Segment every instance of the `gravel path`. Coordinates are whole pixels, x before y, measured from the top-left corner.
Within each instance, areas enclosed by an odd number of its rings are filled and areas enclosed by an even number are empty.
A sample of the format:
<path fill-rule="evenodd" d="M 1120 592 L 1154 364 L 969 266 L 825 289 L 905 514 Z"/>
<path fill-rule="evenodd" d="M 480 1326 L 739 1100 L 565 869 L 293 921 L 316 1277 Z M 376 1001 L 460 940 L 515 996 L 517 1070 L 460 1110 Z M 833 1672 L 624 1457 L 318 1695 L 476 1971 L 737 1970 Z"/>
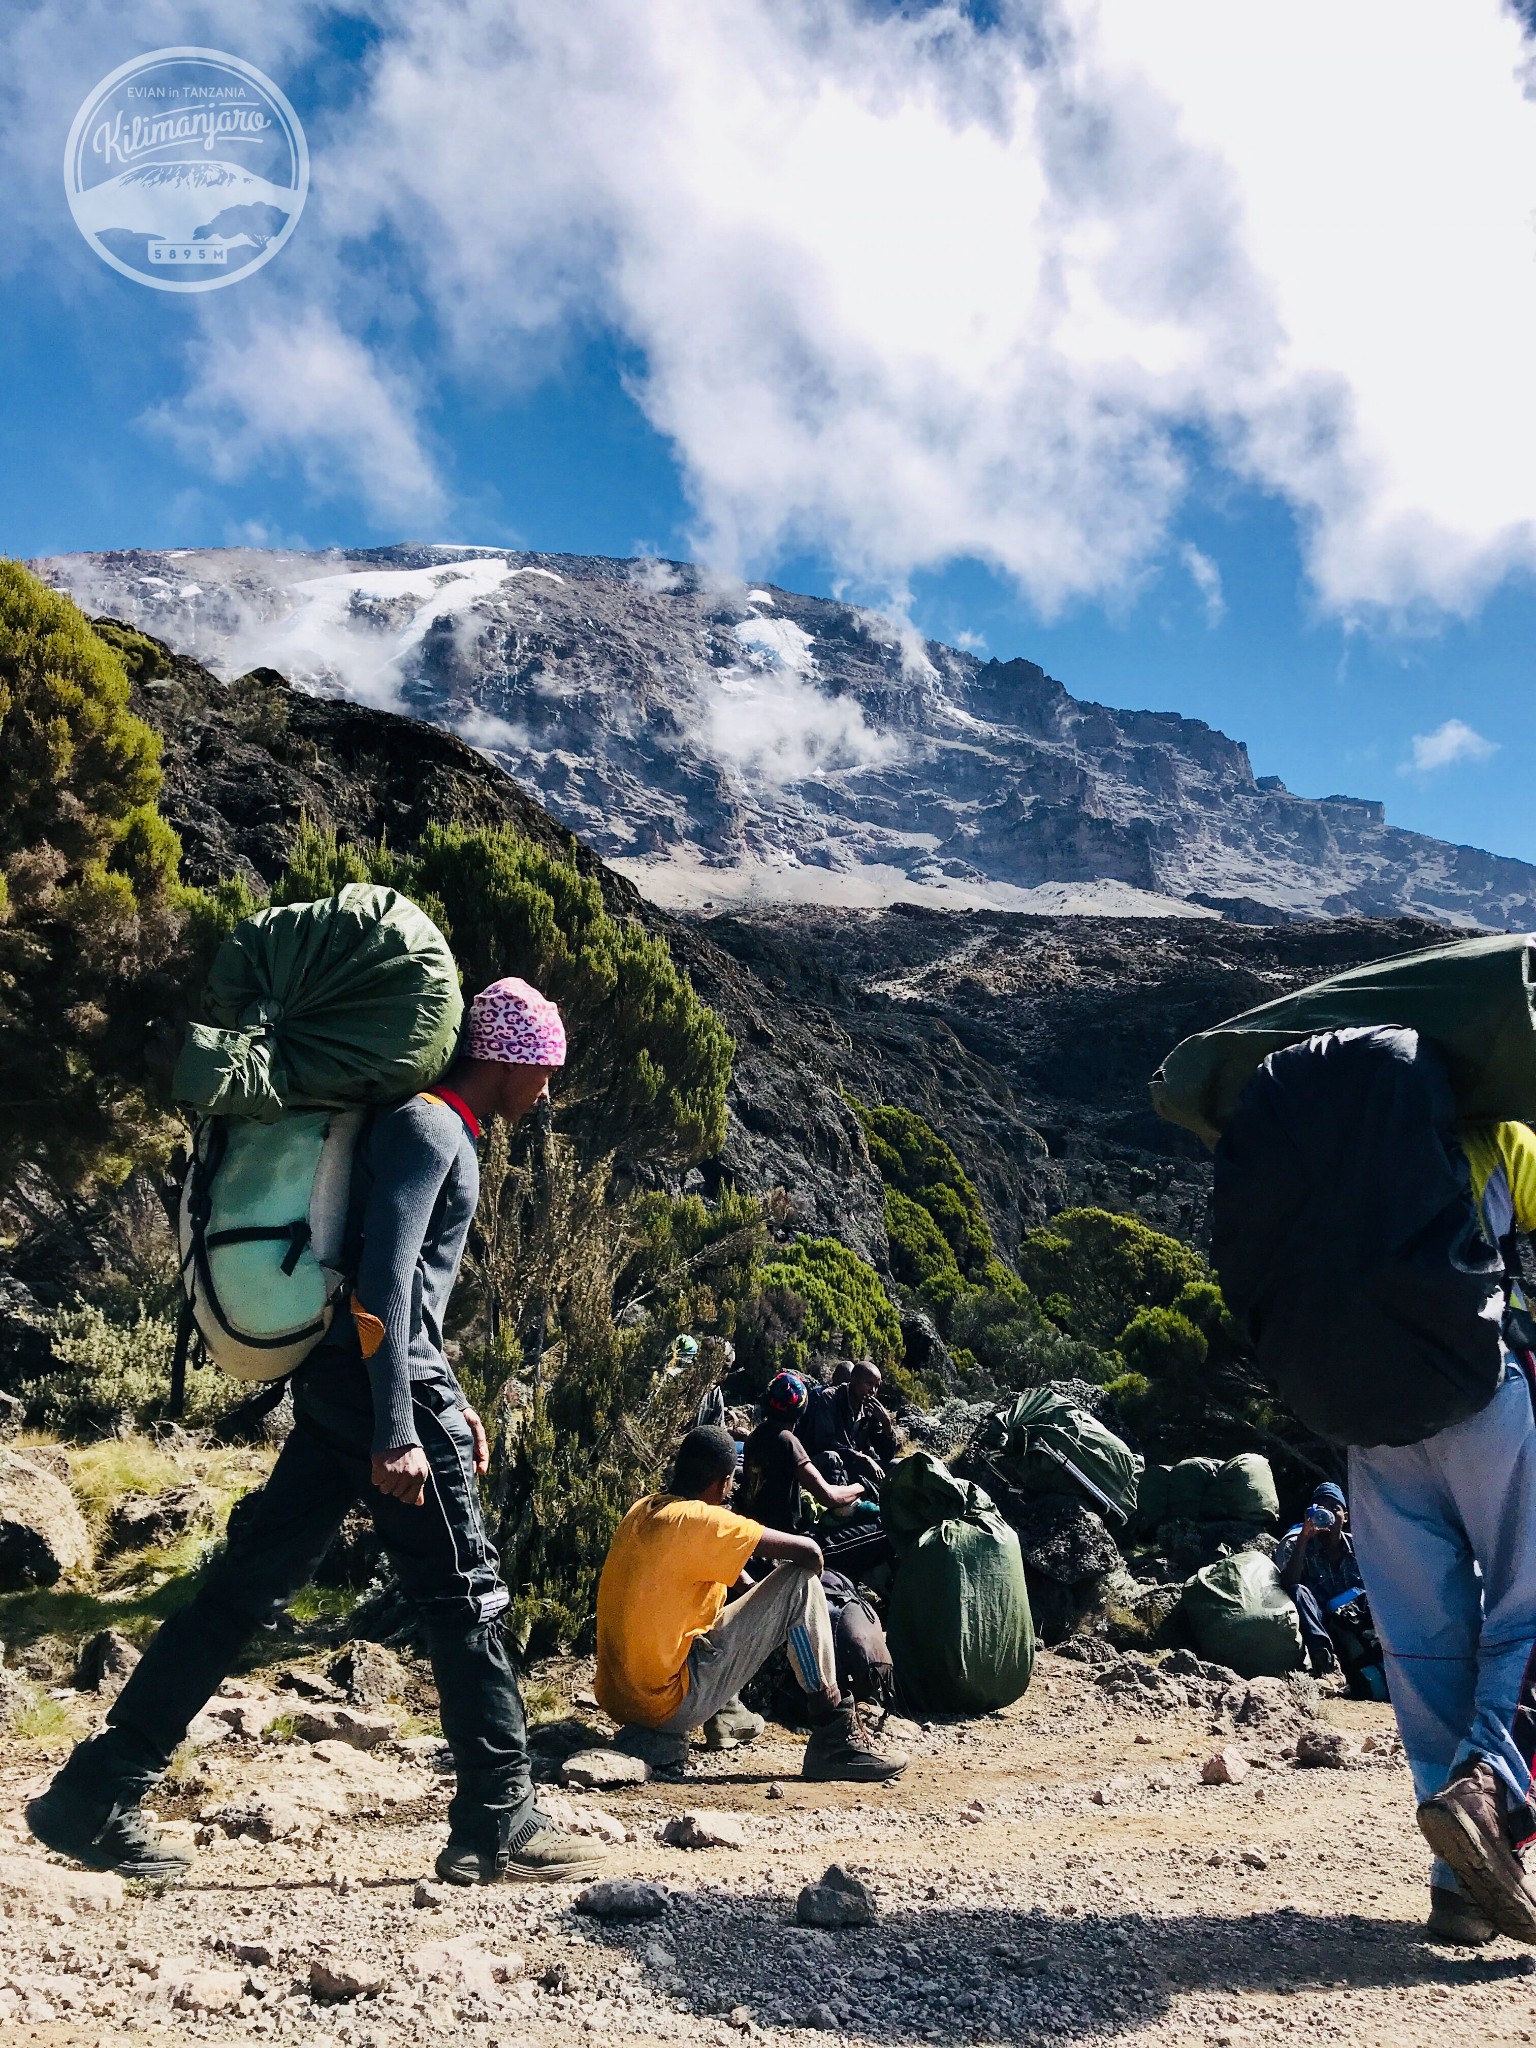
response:
<path fill-rule="evenodd" d="M 613 1847 L 613 1869 L 666 1887 L 666 1911 L 650 1922 L 602 1925 L 576 1913 L 570 1888 L 510 1887 L 464 1893 L 421 1882 L 443 1837 L 446 1784 L 423 1740 L 360 1754 L 340 1744 L 234 1738 L 200 1755 L 161 1808 L 202 1839 L 191 1880 L 157 1895 L 86 1880 L 41 1859 L 13 1818 L 0 1827 L 0 2020 L 7 2043 L 274 2042 L 366 2048 L 450 2038 L 479 2047 L 763 2038 L 810 2043 L 1208 2044 L 1505 2044 L 1536 2039 L 1536 1957 L 1503 1942 L 1475 1954 L 1431 1947 L 1420 1936 L 1426 1864 L 1387 1710 L 1324 1699 L 1315 1722 L 1233 1723 L 1242 1696 L 1192 1686 L 1191 1703 L 1169 1705 L 1170 1688 L 1043 1654 L 1030 1696 L 1004 1715 L 910 1731 L 914 1762 L 899 1786 L 872 1791 L 802 1784 L 795 1739 L 773 1728 L 752 1750 L 704 1759 L 686 1781 L 602 1794 L 600 1809 L 633 1838 Z M 863 1878 L 878 1902 L 874 1926 L 827 1933 L 794 1925 L 796 1895 L 835 1861 Z M 693 1851 L 661 1845 L 664 1824 L 688 1811 L 740 1820 L 741 1846 Z M 1345 1767 L 1306 1769 L 1287 1755 L 1299 1725 L 1343 1734 Z M 8 1816 L 39 1781 L 48 1759 L 13 1745 L 1 1753 Z M 1202 1783 L 1202 1762 L 1223 1747 L 1250 1763 L 1235 1785 Z"/>

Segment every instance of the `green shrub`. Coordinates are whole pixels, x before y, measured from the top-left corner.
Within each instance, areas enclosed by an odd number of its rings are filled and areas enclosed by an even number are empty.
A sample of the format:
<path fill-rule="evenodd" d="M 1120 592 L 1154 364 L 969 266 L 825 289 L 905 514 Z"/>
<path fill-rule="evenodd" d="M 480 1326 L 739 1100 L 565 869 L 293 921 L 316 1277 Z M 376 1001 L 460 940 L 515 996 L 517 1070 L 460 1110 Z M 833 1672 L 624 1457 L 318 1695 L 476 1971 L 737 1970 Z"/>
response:
<path fill-rule="evenodd" d="M 330 893 L 348 881 L 373 880 L 401 889 L 437 917 L 452 945 L 469 992 L 508 974 L 521 975 L 561 1005 L 569 1042 L 569 1060 L 556 1088 L 557 1117 L 589 1162 L 616 1154 L 653 1165 L 681 1165 L 719 1150 L 725 1130 L 725 1099 L 735 1047 L 725 1027 L 698 997 L 663 941 L 607 914 L 597 880 L 506 827 L 468 827 L 432 826 L 409 852 L 339 845 L 333 834 L 304 830 L 273 900 L 294 902 Z"/>
<path fill-rule="evenodd" d="M 1186 1316 L 1171 1308 L 1145 1308 L 1138 1311 L 1122 1332 L 1117 1348 L 1129 1368 L 1153 1382 L 1188 1380 L 1205 1366 L 1209 1353 L 1208 1339 Z"/>
<path fill-rule="evenodd" d="M 891 1105 L 869 1106 L 849 1098 L 865 1132 L 871 1156 L 886 1186 L 924 1209 L 948 1246 L 961 1275 L 974 1280 L 993 1254 L 993 1242 L 977 1192 L 951 1147 L 916 1113 Z"/>
<path fill-rule="evenodd" d="M 1103 1347 L 1114 1343 L 1140 1308 L 1170 1308 L 1186 1284 L 1208 1281 L 1208 1269 L 1198 1252 L 1133 1217 L 1093 1208 L 1067 1210 L 1023 1237 L 1017 1264 L 1024 1281 L 1038 1299 L 1051 1301 L 1051 1315 L 1074 1335 Z M 1058 1301 L 1068 1312 L 1059 1315 Z"/>
<path fill-rule="evenodd" d="M 767 1371 L 805 1365 L 814 1350 L 835 1350 L 847 1356 L 871 1358 L 885 1370 L 902 1357 L 900 1319 L 875 1270 L 837 1239 L 800 1236 L 764 1262 L 758 1277 L 758 1295 L 747 1312 L 757 1338 L 761 1362 Z"/>
<path fill-rule="evenodd" d="M 98 1304 L 83 1301 L 56 1317 L 51 1346 L 59 1367 L 47 1376 L 20 1386 L 18 1392 L 27 1405 L 28 1424 L 71 1437 L 120 1434 L 124 1429 L 165 1414 L 176 1328 L 174 1320 L 141 1312 L 130 1323 L 113 1322 Z M 233 1404 L 230 1383 L 208 1368 L 188 1374 L 186 1410 L 182 1419 L 190 1424 L 210 1419 Z"/>

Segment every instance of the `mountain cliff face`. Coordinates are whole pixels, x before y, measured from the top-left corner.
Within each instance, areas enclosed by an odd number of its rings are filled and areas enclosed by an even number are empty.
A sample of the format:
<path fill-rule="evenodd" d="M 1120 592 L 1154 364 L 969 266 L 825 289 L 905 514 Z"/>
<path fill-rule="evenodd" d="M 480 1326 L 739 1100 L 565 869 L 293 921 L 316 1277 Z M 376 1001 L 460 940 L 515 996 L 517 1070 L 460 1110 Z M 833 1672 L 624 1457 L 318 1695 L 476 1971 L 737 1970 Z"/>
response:
<path fill-rule="evenodd" d="M 276 672 L 256 672 L 231 691 L 194 660 L 167 655 L 162 670 L 135 683 L 134 706 L 163 736 L 162 810 L 182 836 L 186 877 L 205 886 L 237 872 L 262 888 L 280 877 L 302 819 L 355 843 L 410 844 L 431 820 L 510 825 L 597 878 L 612 915 L 636 918 L 664 940 L 737 1041 L 728 1134 L 720 1156 L 697 1169 L 706 1192 L 727 1181 L 751 1193 L 785 1188 L 796 1228 L 837 1236 L 882 1268 L 887 1262 L 883 1189 L 846 1095 L 916 1109 L 952 1144 L 977 1183 L 1001 1246 L 1011 1252 L 1021 1231 L 1071 1202 L 1129 1208 L 1185 1236 L 1201 1235 L 1208 1161 L 1195 1140 L 1151 1113 L 1145 1082 L 1168 1048 L 1191 1030 L 1333 970 L 1445 937 L 1443 930 L 1407 920 L 1342 919 L 1265 928 L 1212 919 L 1051 917 L 991 911 L 789 909 L 681 917 L 647 900 L 473 747 L 449 733 L 365 706 L 293 691 Z"/>
<path fill-rule="evenodd" d="M 1389 827 L 1380 804 L 1343 796 L 1307 800 L 1252 772 L 1245 747 L 1195 719 L 1084 704 L 1028 661 L 982 662 L 846 605 L 721 579 L 692 566 L 448 547 L 397 547 L 342 555 L 230 550 L 59 556 L 32 566 L 93 610 L 128 620 L 204 661 L 226 680 L 265 664 L 307 691 L 407 713 L 457 734 L 489 757 L 656 903 L 682 909 L 783 905 L 877 907 L 903 902 L 948 909 L 1237 919 L 1408 917 L 1498 929 L 1536 925 L 1536 867 Z"/>

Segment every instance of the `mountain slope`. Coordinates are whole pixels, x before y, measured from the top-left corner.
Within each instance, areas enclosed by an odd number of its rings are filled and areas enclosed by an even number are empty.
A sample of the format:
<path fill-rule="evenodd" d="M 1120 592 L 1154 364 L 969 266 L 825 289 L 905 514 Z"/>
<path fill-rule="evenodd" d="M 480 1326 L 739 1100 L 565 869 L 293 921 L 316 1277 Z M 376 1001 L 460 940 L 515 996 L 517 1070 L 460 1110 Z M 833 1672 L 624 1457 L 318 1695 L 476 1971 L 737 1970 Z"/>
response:
<path fill-rule="evenodd" d="M 33 566 L 93 610 L 128 619 L 204 660 L 226 679 L 267 663 L 307 690 L 412 713 L 470 740 L 654 900 L 680 908 L 795 903 L 849 907 L 906 901 L 959 909 L 1284 918 L 1405 915 L 1491 929 L 1536 925 L 1536 867 L 1388 827 L 1380 804 L 1346 797 L 1306 800 L 1253 773 L 1245 747 L 1195 719 L 1082 704 L 1030 662 L 981 662 L 843 604 L 723 580 L 691 566 L 456 547 L 396 547 L 343 555 L 231 550 L 60 556 Z"/>

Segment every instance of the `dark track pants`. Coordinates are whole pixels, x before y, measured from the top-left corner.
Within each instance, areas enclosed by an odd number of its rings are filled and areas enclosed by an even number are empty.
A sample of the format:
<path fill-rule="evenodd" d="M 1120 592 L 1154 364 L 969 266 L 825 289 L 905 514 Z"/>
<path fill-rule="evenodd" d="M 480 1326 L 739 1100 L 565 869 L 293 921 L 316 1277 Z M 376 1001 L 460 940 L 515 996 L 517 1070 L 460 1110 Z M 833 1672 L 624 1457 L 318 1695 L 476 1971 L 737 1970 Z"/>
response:
<path fill-rule="evenodd" d="M 369 1483 L 373 1411 L 366 1373 L 357 1360 L 321 1351 L 302 1369 L 294 1384 L 295 1423 L 265 1487 L 236 1506 L 225 1547 L 207 1565 L 190 1603 L 162 1625 L 110 1711 L 104 1733 L 78 1748 L 62 1776 L 73 1787 L 123 1800 L 139 1797 L 164 1771 L 190 1722 L 229 1673 L 246 1644 L 309 1580 L 351 1506 L 365 1500 L 402 1589 L 421 1614 L 439 1694 L 444 1734 L 455 1759 L 458 1783 L 448 1814 L 454 1838 L 470 1841 L 518 1832 L 533 1812 L 523 1704 L 499 1620 L 509 1601 L 480 1511 L 470 1430 L 447 1380 L 413 1383 L 416 1430 L 433 1472 L 422 1505 L 413 1507 L 384 1496 Z"/>

